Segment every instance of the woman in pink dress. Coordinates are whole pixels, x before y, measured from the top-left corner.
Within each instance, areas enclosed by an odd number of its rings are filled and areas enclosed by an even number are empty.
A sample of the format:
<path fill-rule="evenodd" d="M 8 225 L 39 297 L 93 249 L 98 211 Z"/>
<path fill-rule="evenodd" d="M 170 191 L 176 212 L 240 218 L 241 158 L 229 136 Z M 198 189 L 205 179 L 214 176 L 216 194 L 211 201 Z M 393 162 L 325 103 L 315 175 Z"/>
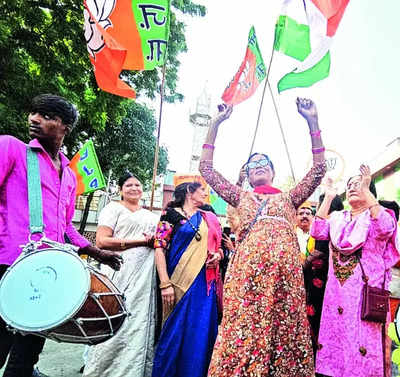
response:
<path fill-rule="evenodd" d="M 371 179 L 369 167 L 361 165 L 360 170 L 361 174 L 349 179 L 346 190 L 346 197 L 352 209 L 333 213 L 327 218 L 328 210 L 336 192 L 331 186 L 327 189 L 325 197 L 318 211 L 311 230 L 311 235 L 318 240 L 330 239 L 330 254 L 328 278 L 325 292 L 319 336 L 316 363 L 316 372 L 329 377 L 384 377 L 384 358 L 382 328 L 384 324 L 361 320 L 362 289 L 364 285 L 361 266 L 368 277 L 368 285 L 381 288 L 384 281 L 386 290 L 391 277 L 390 268 L 399 260 L 399 244 L 396 237 L 397 224 L 392 211 L 382 208 L 369 190 Z"/>

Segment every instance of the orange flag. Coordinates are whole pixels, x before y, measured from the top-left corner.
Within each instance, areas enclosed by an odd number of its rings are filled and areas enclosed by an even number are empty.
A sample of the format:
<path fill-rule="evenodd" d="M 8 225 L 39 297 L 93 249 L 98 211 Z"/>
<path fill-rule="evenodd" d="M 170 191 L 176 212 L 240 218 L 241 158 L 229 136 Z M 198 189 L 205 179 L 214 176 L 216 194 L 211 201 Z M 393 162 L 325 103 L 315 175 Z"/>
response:
<path fill-rule="evenodd" d="M 86 0 L 84 3 L 85 37 L 91 61 L 94 68 L 96 80 L 100 88 L 108 92 L 128 98 L 135 98 L 135 91 L 120 78 L 121 71 L 125 69 L 132 70 L 154 69 L 155 67 L 163 64 L 165 55 L 169 29 L 169 0 Z"/>

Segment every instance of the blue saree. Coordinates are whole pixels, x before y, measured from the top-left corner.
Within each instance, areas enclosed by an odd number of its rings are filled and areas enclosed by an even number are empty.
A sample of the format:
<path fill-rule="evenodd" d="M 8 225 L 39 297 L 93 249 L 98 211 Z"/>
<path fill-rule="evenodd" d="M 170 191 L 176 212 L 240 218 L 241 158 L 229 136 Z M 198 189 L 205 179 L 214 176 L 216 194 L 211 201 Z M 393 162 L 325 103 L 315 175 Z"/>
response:
<path fill-rule="evenodd" d="M 156 350 L 153 367 L 153 377 L 207 377 L 208 367 L 210 362 L 217 333 L 218 325 L 217 300 L 215 287 L 213 282 L 208 296 L 207 292 L 206 270 L 204 265 L 193 282 L 174 308 L 164 323 Z M 172 276 L 178 263 L 192 241 L 197 242 L 194 238 L 195 232 L 189 222 L 171 225 L 179 227 L 172 236 L 166 257 L 168 275 Z M 198 230 L 203 219 L 198 211 L 190 220 L 194 227 Z"/>

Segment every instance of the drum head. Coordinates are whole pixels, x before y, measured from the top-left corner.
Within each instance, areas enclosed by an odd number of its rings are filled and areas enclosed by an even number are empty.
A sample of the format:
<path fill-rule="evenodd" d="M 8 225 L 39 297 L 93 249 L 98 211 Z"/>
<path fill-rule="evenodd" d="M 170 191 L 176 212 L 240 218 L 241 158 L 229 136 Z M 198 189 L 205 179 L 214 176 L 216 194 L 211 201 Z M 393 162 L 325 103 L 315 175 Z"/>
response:
<path fill-rule="evenodd" d="M 393 321 L 395 325 L 395 328 L 398 339 L 400 339 L 400 307 L 400 303 L 397 307 L 394 319 Z"/>
<path fill-rule="evenodd" d="M 26 331 L 40 331 L 50 329 L 62 323 L 72 317 L 83 304 L 90 289 L 90 275 L 84 262 L 75 254 L 54 249 L 44 249 L 21 258 L 13 266 L 8 269 L 0 283 L 0 314 L 9 325 L 19 330 Z"/>

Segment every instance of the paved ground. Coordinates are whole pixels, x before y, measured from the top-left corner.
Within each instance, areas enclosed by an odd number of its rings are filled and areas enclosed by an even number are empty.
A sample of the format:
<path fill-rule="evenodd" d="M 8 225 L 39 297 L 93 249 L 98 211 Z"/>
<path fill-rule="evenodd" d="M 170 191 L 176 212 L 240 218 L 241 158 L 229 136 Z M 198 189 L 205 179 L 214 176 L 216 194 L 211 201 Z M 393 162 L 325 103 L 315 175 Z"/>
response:
<path fill-rule="evenodd" d="M 78 345 L 63 343 L 59 343 L 49 340 L 47 340 L 38 364 L 40 371 L 51 377 L 78 377 L 83 375 L 79 374 L 79 370 L 83 364 L 82 356 L 85 345 Z M 0 375 L 2 375 L 3 369 L 0 370 Z"/>

